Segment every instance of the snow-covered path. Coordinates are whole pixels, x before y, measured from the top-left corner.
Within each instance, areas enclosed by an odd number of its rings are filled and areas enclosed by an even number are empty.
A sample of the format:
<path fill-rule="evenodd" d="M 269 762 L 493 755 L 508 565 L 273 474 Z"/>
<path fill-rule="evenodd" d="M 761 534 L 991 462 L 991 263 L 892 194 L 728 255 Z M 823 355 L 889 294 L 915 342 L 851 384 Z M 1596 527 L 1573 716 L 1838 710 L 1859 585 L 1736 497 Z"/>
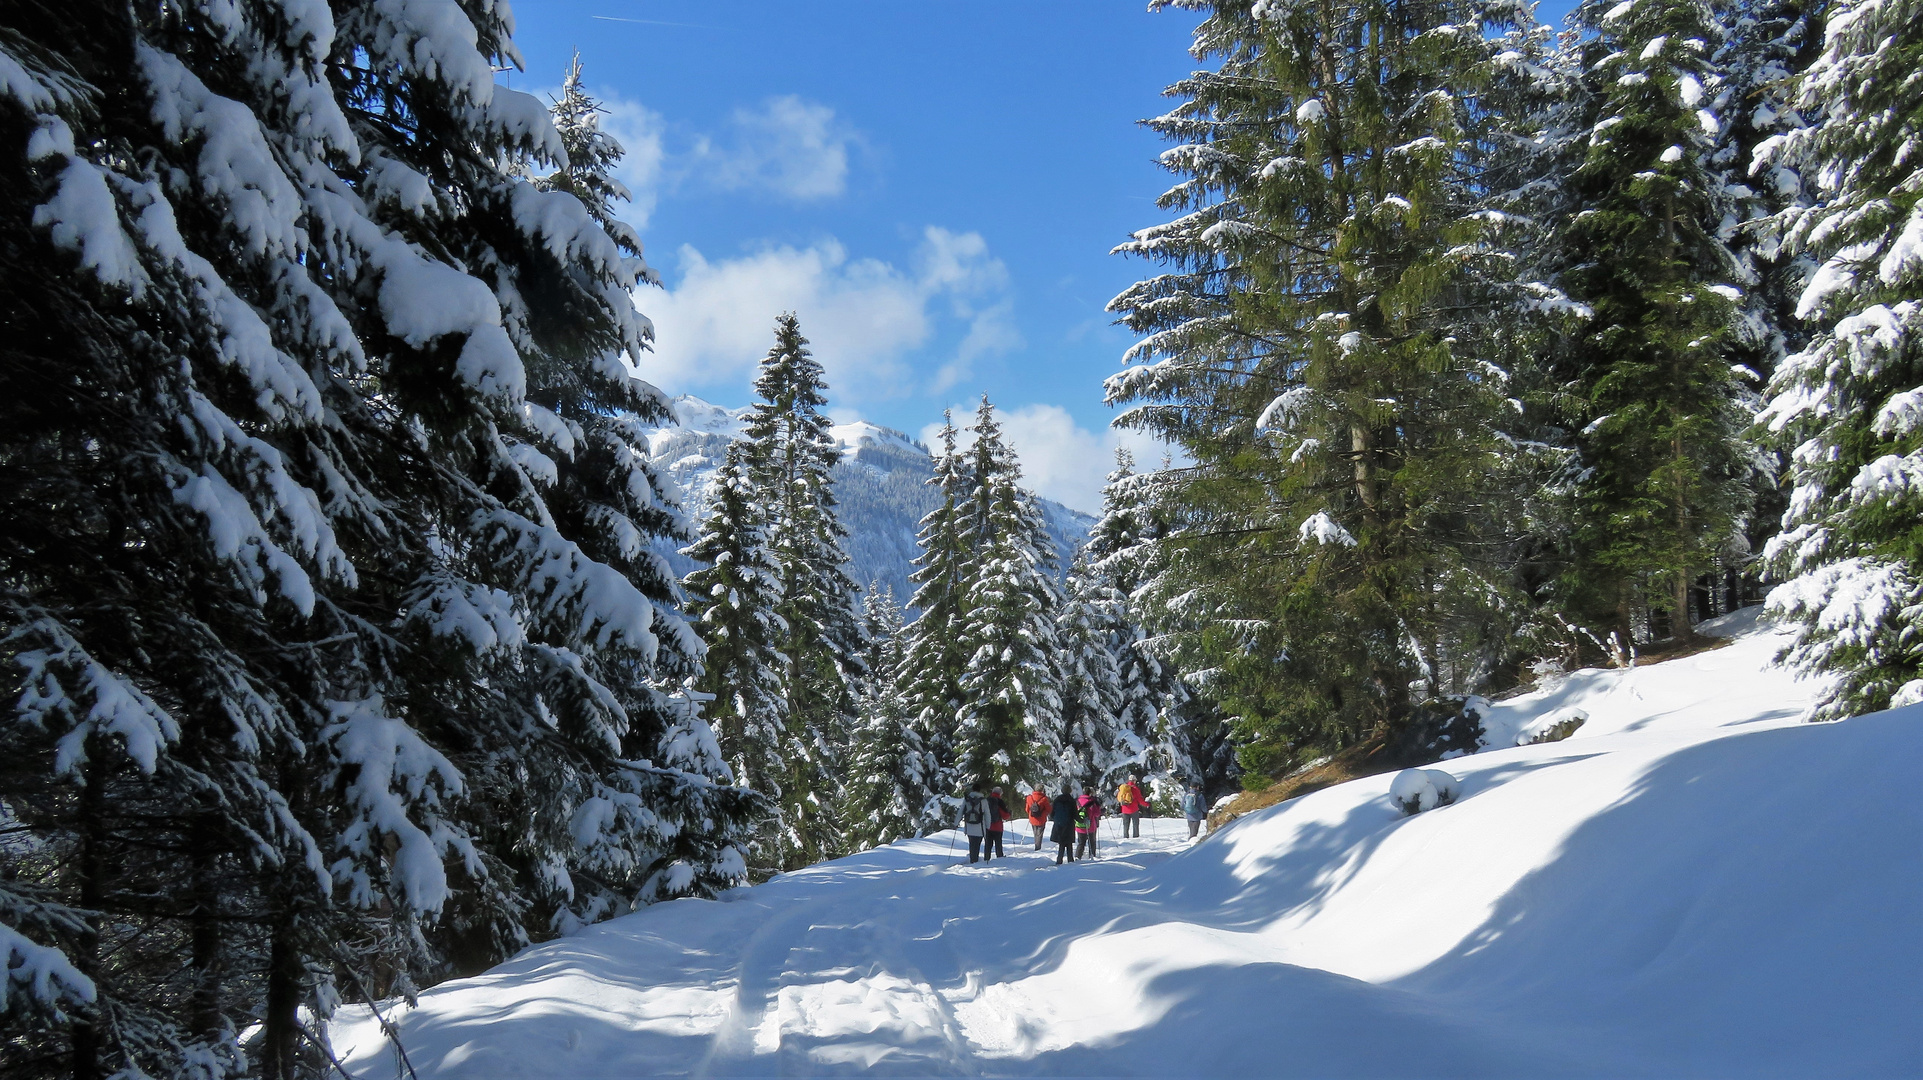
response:
<path fill-rule="evenodd" d="M 1150 821 L 1140 842 L 1105 837 L 1102 859 L 1061 867 L 1017 843 L 1006 861 L 968 867 L 942 834 L 789 874 L 721 900 L 666 903 L 530 950 L 486 975 L 431 989 L 401 1021 L 410 1061 L 421 1077 L 841 1074 L 1456 1076 L 1923 1076 L 1923 819 L 1914 782 L 1923 763 L 1923 707 L 1821 726 L 1797 723 L 1808 689 L 1766 665 L 1778 638 L 1759 632 L 1713 653 L 1627 672 L 1579 673 L 1556 691 L 1503 705 L 1508 720 L 1578 706 L 1591 716 L 1576 738 L 1444 762 L 1462 782 L 1458 803 L 1404 819 L 1386 801 L 1387 775 L 1345 784 L 1251 816 L 1192 846 L 1181 822 Z M 394 1053 L 362 1013 L 344 1010 L 333 1037 L 355 1077 L 396 1076 Z"/>

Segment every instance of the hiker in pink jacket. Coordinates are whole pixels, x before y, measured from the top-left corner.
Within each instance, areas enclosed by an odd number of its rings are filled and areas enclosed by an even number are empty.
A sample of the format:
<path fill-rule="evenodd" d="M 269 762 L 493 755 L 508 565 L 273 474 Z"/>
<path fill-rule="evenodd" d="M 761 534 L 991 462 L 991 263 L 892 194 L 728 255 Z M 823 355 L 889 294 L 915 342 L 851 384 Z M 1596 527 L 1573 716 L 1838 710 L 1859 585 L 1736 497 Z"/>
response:
<path fill-rule="evenodd" d="M 1097 832 L 1103 809 L 1099 798 L 1092 794 L 1084 794 L 1077 801 L 1076 831 L 1077 837 L 1077 850 L 1076 859 L 1096 855 Z"/>
<path fill-rule="evenodd" d="M 1132 775 L 1117 790 L 1118 809 L 1122 816 L 1122 838 L 1140 837 L 1140 818 L 1146 815 L 1148 804 L 1138 776 Z"/>

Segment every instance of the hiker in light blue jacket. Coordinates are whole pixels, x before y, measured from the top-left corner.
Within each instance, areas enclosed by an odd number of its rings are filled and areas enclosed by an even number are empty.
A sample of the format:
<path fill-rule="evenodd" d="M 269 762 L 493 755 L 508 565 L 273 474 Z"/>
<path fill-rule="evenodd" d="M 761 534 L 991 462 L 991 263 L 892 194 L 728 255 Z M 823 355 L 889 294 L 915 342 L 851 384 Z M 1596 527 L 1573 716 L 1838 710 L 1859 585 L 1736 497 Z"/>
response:
<path fill-rule="evenodd" d="M 1184 794 L 1181 800 L 1181 807 L 1188 823 L 1190 839 L 1195 839 L 1198 835 L 1200 827 L 1207 816 L 1207 808 L 1201 784 L 1192 784 L 1190 790 Z"/>

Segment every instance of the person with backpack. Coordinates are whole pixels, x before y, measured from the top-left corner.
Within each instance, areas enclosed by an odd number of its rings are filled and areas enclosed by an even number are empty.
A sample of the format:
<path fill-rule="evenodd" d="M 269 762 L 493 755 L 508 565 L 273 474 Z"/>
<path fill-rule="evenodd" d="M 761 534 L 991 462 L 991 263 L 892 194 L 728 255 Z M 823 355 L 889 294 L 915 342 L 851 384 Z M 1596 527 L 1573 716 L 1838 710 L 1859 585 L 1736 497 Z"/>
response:
<path fill-rule="evenodd" d="M 962 830 L 968 841 L 968 861 L 972 865 L 980 859 L 982 845 L 985 837 L 988 808 L 986 799 L 980 792 L 971 789 L 962 800 L 961 815 Z"/>
<path fill-rule="evenodd" d="M 1117 790 L 1118 809 L 1123 818 L 1123 838 L 1140 837 L 1140 823 L 1139 818 L 1148 808 L 1138 777 L 1132 774 Z"/>
<path fill-rule="evenodd" d="M 1077 801 L 1076 831 L 1077 837 L 1077 857 L 1093 857 L 1096 853 L 1096 835 L 1103 809 L 1098 796 L 1084 793 Z"/>
<path fill-rule="evenodd" d="M 1043 788 L 1038 783 L 1025 802 L 1025 810 L 1034 835 L 1034 850 L 1039 851 L 1043 844 L 1045 829 L 1050 819 L 1052 807 L 1051 801 Z"/>
<path fill-rule="evenodd" d="M 987 798 L 986 833 L 983 845 L 983 858 L 986 862 L 994 857 L 1007 857 L 1003 846 L 1004 824 L 1011 816 L 1002 797 L 1002 788 L 994 787 Z"/>
<path fill-rule="evenodd" d="M 1062 792 L 1052 803 L 1050 815 L 1051 826 L 1050 839 L 1057 844 L 1056 865 L 1061 865 L 1065 859 L 1071 862 L 1075 860 L 1076 823 L 1078 808 L 1071 788 L 1065 785 Z"/>
<path fill-rule="evenodd" d="M 1198 835 L 1200 827 L 1207 816 L 1207 807 L 1201 784 L 1192 784 L 1189 791 L 1184 794 L 1181 801 L 1181 807 L 1189 827 L 1189 839 L 1195 839 Z"/>

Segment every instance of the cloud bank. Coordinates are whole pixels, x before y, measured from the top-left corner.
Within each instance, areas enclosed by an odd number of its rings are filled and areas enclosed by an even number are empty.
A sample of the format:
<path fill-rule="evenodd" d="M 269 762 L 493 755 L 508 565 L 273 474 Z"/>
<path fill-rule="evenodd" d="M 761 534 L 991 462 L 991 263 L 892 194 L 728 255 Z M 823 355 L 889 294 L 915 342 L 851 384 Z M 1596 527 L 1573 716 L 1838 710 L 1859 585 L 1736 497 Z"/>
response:
<path fill-rule="evenodd" d="M 978 233 L 957 233 L 929 225 L 907 268 L 873 258 L 855 258 L 832 237 L 807 247 L 775 246 L 732 259 L 713 260 L 686 244 L 678 251 L 678 277 L 665 293 L 649 289 L 637 294 L 637 303 L 656 322 L 656 353 L 639 361 L 641 375 L 673 391 L 737 387 L 746 380 L 771 343 L 773 321 L 782 311 L 795 311 L 837 397 L 853 404 L 945 389 L 966 374 L 975 359 L 1020 345 L 1013 323 L 1006 268 Z M 909 364 L 909 358 L 948 326 L 961 335 L 956 354 L 930 377 Z"/>

